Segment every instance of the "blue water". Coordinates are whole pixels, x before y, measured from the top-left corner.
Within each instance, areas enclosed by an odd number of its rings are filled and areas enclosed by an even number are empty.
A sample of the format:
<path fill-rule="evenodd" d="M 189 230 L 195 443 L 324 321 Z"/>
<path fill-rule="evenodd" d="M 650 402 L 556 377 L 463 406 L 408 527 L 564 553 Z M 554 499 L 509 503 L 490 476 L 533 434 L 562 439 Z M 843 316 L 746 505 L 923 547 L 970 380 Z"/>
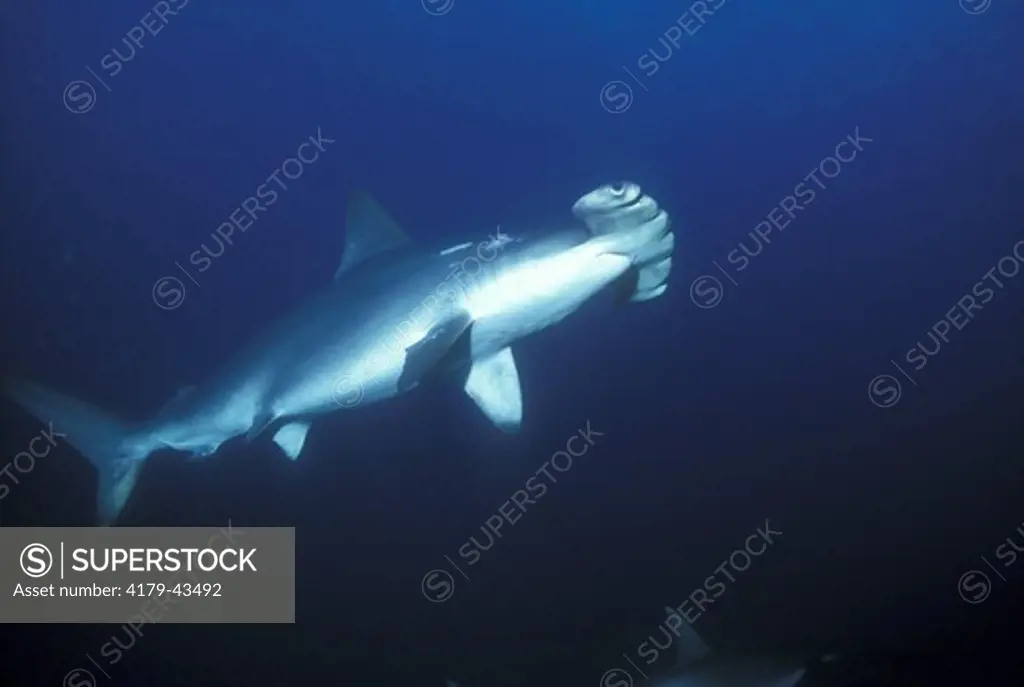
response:
<path fill-rule="evenodd" d="M 836 0 L 826 3 L 567 0 L 559 3 L 390 0 L 373 3 L 118 0 L 112 3 L 34 3 L 0 8 L 4 105 L 0 107 L 4 372 L 30 377 L 129 417 L 144 417 L 182 386 L 199 382 L 238 347 L 331 278 L 343 253 L 345 197 L 356 186 L 369 189 L 414 236 L 433 243 L 565 220 L 576 197 L 609 180 L 635 180 L 672 214 L 678 246 L 665 297 L 629 308 L 590 307 L 516 350 L 527 409 L 521 435 L 497 433 L 451 380 L 386 404 L 333 416 L 315 425 L 303 459 L 290 465 L 271 444 L 232 445 L 201 465 L 162 453 L 149 464 L 122 525 L 284 525 L 297 527 L 297 623 L 293 626 L 150 626 L 95 685 L 441 685 L 448 675 L 465 687 L 595 684 L 659 624 L 663 606 L 679 604 L 765 521 L 784 533 L 694 624 L 711 645 L 850 649 L 868 684 L 935 684 L 936 676 L 1008 685 L 1018 650 L 1024 566 L 985 569 L 1008 536 L 1024 547 L 1019 433 L 1024 240 L 1022 4 L 1009 0 Z M 37 465 L 0 503 L 4 525 L 87 525 L 92 521 L 92 470 L 82 457 L 65 447 Z M 99 653 L 119 626 L 7 626 L 0 653 L 13 685 L 56 685 Z M 605 435 L 461 577 L 448 561 L 559 447 L 587 422 Z M 203 271 L 192 256 L 265 183 L 279 194 Z M 4 403 L 4 456 L 13 456 L 40 426 L 11 403 Z M 451 573 L 455 594 L 440 604 L 423 598 L 422 579 L 433 568 Z M 976 568 L 988 572 L 993 588 L 983 604 L 958 582 Z"/>

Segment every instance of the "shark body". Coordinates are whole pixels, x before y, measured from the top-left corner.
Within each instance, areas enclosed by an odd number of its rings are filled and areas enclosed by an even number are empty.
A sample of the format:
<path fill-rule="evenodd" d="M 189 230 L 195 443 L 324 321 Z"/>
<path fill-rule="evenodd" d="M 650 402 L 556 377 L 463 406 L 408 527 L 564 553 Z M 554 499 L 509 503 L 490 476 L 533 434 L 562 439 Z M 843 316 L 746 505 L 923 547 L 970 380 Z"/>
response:
<path fill-rule="evenodd" d="M 606 185 L 581 197 L 572 208 L 578 222 L 566 222 L 565 229 L 528 238 L 499 233 L 481 241 L 468 241 L 440 251 L 417 250 L 404 232 L 370 196 L 358 192 L 350 198 L 345 251 L 333 282 L 243 350 L 203 385 L 177 395 L 147 422 L 124 423 L 91 405 L 22 379 L 8 384 L 9 395 L 33 415 L 60 428 L 69 443 L 89 459 L 98 471 L 97 517 L 101 524 L 113 524 L 128 500 L 144 460 L 156 450 L 173 449 L 197 457 L 210 456 L 230 438 L 269 435 L 292 460 L 300 455 L 312 420 L 323 414 L 393 398 L 440 374 L 468 369 L 464 390 L 501 430 L 516 431 L 522 419 L 522 397 L 511 344 L 559 322 L 609 285 L 618 285 L 626 300 L 637 302 L 660 296 L 666 288 L 674 242 L 668 215 L 633 183 Z"/>

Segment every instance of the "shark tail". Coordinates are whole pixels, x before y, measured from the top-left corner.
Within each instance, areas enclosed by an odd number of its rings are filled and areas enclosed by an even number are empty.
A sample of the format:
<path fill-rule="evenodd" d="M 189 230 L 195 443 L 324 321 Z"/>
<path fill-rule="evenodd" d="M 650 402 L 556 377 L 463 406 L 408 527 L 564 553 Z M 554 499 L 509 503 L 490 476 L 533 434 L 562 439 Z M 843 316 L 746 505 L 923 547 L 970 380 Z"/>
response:
<path fill-rule="evenodd" d="M 573 207 L 574 214 L 585 223 L 594 237 L 601 237 L 608 245 L 608 251 L 630 256 L 633 267 L 621 285 L 621 295 L 627 302 L 642 302 L 658 297 L 666 291 L 675 242 L 669 217 L 650 196 L 643 194 L 639 186 L 629 182 L 602 186 L 579 199 Z"/>
<path fill-rule="evenodd" d="M 135 428 L 112 417 L 94 406 L 25 380 L 16 380 L 7 384 L 7 393 L 27 411 L 41 421 L 50 425 L 52 434 L 60 437 L 87 458 L 98 472 L 97 518 L 100 525 L 110 525 L 117 519 L 134 489 L 140 469 L 149 452 L 142 449 L 129 449 L 131 442 L 126 441 L 134 434 Z"/>

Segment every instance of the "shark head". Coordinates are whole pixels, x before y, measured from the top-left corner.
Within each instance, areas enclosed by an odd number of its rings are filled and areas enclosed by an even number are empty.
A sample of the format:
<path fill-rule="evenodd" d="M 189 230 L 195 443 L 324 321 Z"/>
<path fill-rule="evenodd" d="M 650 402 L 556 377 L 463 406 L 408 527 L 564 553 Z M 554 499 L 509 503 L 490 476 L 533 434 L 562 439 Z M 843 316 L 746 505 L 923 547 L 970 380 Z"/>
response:
<path fill-rule="evenodd" d="M 624 288 L 625 297 L 632 302 L 649 300 L 665 293 L 672 262 L 671 258 L 675 242 L 668 215 L 651 196 L 644 194 L 638 184 L 623 181 L 599 187 L 578 199 L 572 209 L 575 216 L 584 222 L 597 243 L 607 252 L 629 257 L 632 263 L 631 279 Z"/>
<path fill-rule="evenodd" d="M 587 193 L 577 200 L 572 207 L 573 214 L 584 222 L 594 236 L 613 234 L 632 234 L 641 233 L 645 230 L 658 232 L 648 224 L 657 220 L 663 224 L 658 229 L 667 229 L 667 215 L 661 210 L 654 199 L 643 193 L 639 185 L 624 181 L 604 185 Z"/>

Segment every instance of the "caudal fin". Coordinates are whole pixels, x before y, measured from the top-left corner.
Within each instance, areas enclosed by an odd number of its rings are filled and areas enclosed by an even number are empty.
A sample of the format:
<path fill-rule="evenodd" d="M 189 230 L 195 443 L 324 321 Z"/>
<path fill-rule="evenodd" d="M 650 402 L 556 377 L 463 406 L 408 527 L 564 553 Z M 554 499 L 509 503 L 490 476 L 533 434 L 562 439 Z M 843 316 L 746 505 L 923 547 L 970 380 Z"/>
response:
<path fill-rule="evenodd" d="M 40 421 L 50 424 L 54 432 L 88 459 L 98 471 L 97 519 L 102 526 L 112 524 L 120 514 L 135 485 L 145 454 L 135 455 L 126 450 L 126 440 L 133 428 L 85 402 L 69 397 L 28 381 L 16 380 L 6 386 L 11 397 Z"/>

